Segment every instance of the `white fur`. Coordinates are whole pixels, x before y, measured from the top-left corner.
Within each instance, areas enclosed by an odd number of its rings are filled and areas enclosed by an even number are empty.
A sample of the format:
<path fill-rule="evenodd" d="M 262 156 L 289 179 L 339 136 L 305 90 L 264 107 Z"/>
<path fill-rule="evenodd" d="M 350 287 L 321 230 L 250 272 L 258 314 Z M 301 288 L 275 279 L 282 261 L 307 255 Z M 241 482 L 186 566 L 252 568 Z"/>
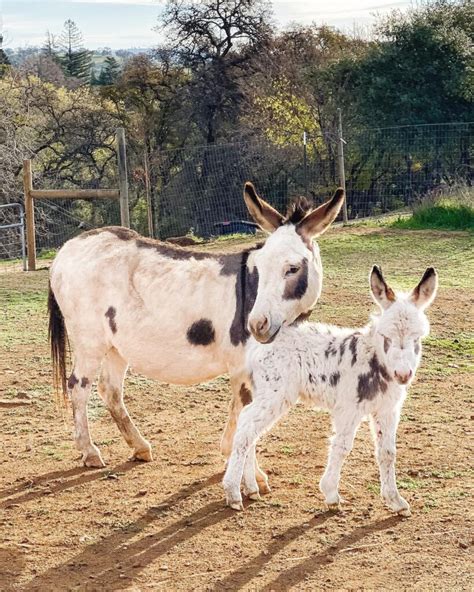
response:
<path fill-rule="evenodd" d="M 87 404 L 92 384 L 100 370 L 99 391 L 126 440 L 134 450 L 134 458 L 151 460 L 151 448 L 130 419 L 123 402 L 123 382 L 128 366 L 148 377 L 177 384 L 191 384 L 207 380 L 229 372 L 233 395 L 229 419 L 221 444 L 223 454 L 229 456 L 237 418 L 243 405 L 239 393 L 243 384 L 250 386 L 245 366 L 245 346 L 232 344 L 229 333 L 236 309 L 236 276 L 222 274 L 222 263 L 217 259 L 171 259 L 154 248 L 138 248 L 135 239 L 123 240 L 105 229 L 99 233 L 72 239 L 63 246 L 52 265 L 50 277 L 51 287 L 62 312 L 74 352 L 74 374 L 78 382 L 72 385 L 70 394 L 73 407 L 77 445 L 87 466 L 104 466 L 99 450 L 92 442 L 87 419 Z M 272 327 L 278 329 L 284 321 L 289 323 L 314 305 L 321 291 L 322 271 L 317 246 L 310 250 L 292 226 L 282 226 L 272 235 L 261 249 L 251 252 L 247 262 L 250 271 L 256 267 L 261 278 L 256 305 L 260 314 L 272 315 Z M 300 262 L 304 256 L 308 261 L 308 288 L 303 298 L 296 300 L 283 300 L 285 270 L 289 263 Z M 205 346 L 192 345 L 187 338 L 187 329 L 199 319 L 211 319 L 215 332 L 215 341 Z M 116 311 L 117 332 L 113 332 L 106 313 L 111 305 Z M 264 473 L 258 473 L 261 483 L 265 481 Z"/>
<path fill-rule="evenodd" d="M 391 302 L 363 330 L 343 329 L 327 325 L 307 323 L 284 328 L 272 344 L 263 346 L 255 342 L 248 349 L 248 368 L 253 379 L 254 401 L 242 411 L 238 423 L 232 451 L 223 483 L 228 504 L 235 509 L 242 509 L 240 486 L 242 478 L 244 493 L 252 494 L 256 491 L 254 450 L 258 439 L 300 399 L 308 405 L 330 410 L 335 434 L 331 441 L 327 466 L 320 483 L 320 488 L 330 508 L 338 507 L 340 500 L 338 488 L 341 469 L 344 461 L 351 450 L 356 432 L 363 418 L 369 416 L 371 423 L 380 475 L 381 495 L 390 509 L 409 516 L 409 504 L 398 493 L 395 476 L 396 434 L 402 407 L 409 383 L 413 378 L 421 358 L 420 339 L 429 333 L 429 325 L 422 306 L 415 302 L 412 294 L 399 294 L 395 302 Z M 388 350 L 384 349 L 386 337 L 392 341 Z M 405 384 L 401 384 L 409 371 L 411 375 Z M 429 303 L 434 297 L 434 285 Z"/>

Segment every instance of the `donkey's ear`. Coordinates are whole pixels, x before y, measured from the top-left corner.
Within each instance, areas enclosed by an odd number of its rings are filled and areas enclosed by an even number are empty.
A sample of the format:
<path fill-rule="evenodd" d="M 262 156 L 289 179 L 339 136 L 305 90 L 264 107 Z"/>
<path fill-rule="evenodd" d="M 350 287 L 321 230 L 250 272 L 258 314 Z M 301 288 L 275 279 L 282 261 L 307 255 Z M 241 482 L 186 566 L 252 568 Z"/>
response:
<path fill-rule="evenodd" d="M 257 195 L 255 188 L 251 182 L 246 182 L 244 186 L 244 199 L 250 214 L 257 224 L 263 229 L 269 232 L 272 232 L 282 225 L 284 218 L 281 214 L 265 201 Z"/>
<path fill-rule="evenodd" d="M 344 200 L 344 190 L 338 187 L 332 199 L 323 204 L 314 210 L 304 218 L 297 226 L 297 232 L 301 235 L 312 240 L 313 237 L 320 235 L 327 230 L 329 226 L 336 218 L 340 210 Z"/>
<path fill-rule="evenodd" d="M 374 265 L 369 278 L 371 291 L 374 301 L 383 309 L 387 309 L 396 299 L 394 291 L 389 287 L 384 278 L 380 266 Z"/>
<path fill-rule="evenodd" d="M 438 275 L 436 271 L 432 266 L 425 271 L 421 280 L 411 293 L 410 296 L 410 300 L 419 308 L 423 310 L 431 304 L 435 298 L 438 286 Z"/>

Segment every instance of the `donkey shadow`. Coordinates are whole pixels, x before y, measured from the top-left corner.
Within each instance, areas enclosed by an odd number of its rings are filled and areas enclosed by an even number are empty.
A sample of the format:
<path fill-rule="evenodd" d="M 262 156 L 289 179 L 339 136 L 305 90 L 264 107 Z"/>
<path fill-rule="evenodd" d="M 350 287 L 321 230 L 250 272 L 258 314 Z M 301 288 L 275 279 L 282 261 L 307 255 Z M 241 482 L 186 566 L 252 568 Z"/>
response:
<path fill-rule="evenodd" d="M 124 473 L 129 471 L 138 466 L 136 462 L 129 461 L 109 468 L 99 470 L 82 467 L 55 471 L 38 476 L 34 476 L 25 482 L 0 491 L 0 508 L 6 508 L 31 501 L 48 495 L 58 493 L 88 483 L 101 479 L 108 474 L 118 472 Z M 41 490 L 33 489 L 41 486 L 47 486 L 48 490 Z"/>
<path fill-rule="evenodd" d="M 223 475 L 219 473 L 205 480 L 192 483 L 163 501 L 156 507 L 151 507 L 133 523 L 96 543 L 89 546 L 63 564 L 52 568 L 30 580 L 22 589 L 24 591 L 61 589 L 66 581 L 69 588 L 78 587 L 82 590 L 120 590 L 130 585 L 130 581 L 134 577 L 127 574 L 136 575 L 159 557 L 167 553 L 173 548 L 196 535 L 204 529 L 212 526 L 221 521 L 235 516 L 235 512 L 223 506 L 223 502 L 212 502 L 157 532 L 142 536 L 138 541 L 128 542 L 163 516 L 163 512 L 171 506 L 220 481 Z"/>
<path fill-rule="evenodd" d="M 379 531 L 391 528 L 404 519 L 398 516 L 389 517 L 355 529 L 350 533 L 341 537 L 337 543 L 330 546 L 324 551 L 312 554 L 301 563 L 288 570 L 281 572 L 276 579 L 258 590 L 267 592 L 281 590 L 288 590 L 326 564 L 332 562 L 334 557 L 340 552 L 350 547 L 365 537 Z M 270 544 L 268 548 L 219 582 L 212 588 L 212 592 L 222 592 L 230 590 L 240 590 L 254 578 L 271 559 L 286 547 L 311 529 L 316 528 L 332 518 L 336 517 L 334 513 L 326 511 L 312 518 L 308 523 L 296 525 L 283 533 Z"/>
<path fill-rule="evenodd" d="M 394 515 L 356 528 L 350 533 L 341 537 L 336 543 L 331 545 L 327 549 L 317 553 L 312 554 L 302 562 L 287 570 L 280 573 L 276 579 L 261 588 L 262 592 L 267 592 L 281 590 L 287 590 L 294 587 L 303 580 L 316 572 L 325 565 L 331 563 L 340 552 L 348 549 L 366 537 L 376 532 L 388 529 L 393 527 L 404 520 L 402 516 Z"/>

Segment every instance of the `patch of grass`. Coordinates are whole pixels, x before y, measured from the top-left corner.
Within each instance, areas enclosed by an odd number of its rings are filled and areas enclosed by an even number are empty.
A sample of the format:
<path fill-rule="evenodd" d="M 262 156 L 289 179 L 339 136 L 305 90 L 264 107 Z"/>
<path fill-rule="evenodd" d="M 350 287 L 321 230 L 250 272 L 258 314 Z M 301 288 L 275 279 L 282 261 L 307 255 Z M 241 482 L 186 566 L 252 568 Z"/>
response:
<path fill-rule="evenodd" d="M 474 232 L 474 208 L 468 204 L 464 204 L 452 199 L 446 198 L 433 203 L 422 204 L 415 209 L 411 217 L 400 217 L 391 224 L 396 228 L 412 230 L 423 229 L 465 230 Z"/>
<path fill-rule="evenodd" d="M 449 376 L 455 372 L 464 371 L 472 371 L 473 367 L 474 345 L 474 335 L 470 333 L 459 333 L 454 338 L 442 337 L 429 337 L 424 340 L 423 347 L 429 355 L 424 357 L 424 371 L 429 374 Z"/>
<path fill-rule="evenodd" d="M 367 486 L 368 491 L 377 495 L 380 495 L 380 487 L 379 483 L 369 483 Z"/>
<path fill-rule="evenodd" d="M 421 480 L 415 479 L 408 477 L 403 478 L 397 479 L 397 484 L 399 489 L 406 490 L 416 490 L 421 488 L 425 485 Z"/>
<path fill-rule="evenodd" d="M 433 495 L 427 495 L 423 500 L 423 505 L 424 503 L 423 510 L 424 512 L 428 512 L 438 507 L 439 506 L 438 502 Z"/>

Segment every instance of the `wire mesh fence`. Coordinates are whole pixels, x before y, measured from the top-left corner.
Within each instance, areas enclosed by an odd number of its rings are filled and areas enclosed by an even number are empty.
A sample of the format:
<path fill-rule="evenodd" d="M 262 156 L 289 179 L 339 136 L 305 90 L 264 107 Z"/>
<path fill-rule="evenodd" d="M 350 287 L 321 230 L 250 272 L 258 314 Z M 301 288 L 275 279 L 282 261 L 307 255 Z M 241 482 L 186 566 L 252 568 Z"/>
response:
<path fill-rule="evenodd" d="M 338 135 L 334 133 L 325 138 L 316 138 L 306 146 L 277 146 L 266 143 L 224 144 L 161 152 L 151 166 L 152 187 L 151 196 L 155 236 L 164 239 L 191 233 L 204 238 L 235 231 L 253 232 L 242 197 L 243 181 L 253 180 L 264 198 L 283 212 L 293 196 L 305 195 L 318 204 L 331 195 L 340 178 L 337 162 Z M 424 125 L 355 131 L 344 137 L 348 217 L 354 219 L 391 212 L 413 204 L 427 196 L 441 194 L 458 185 L 473 185 L 473 123 L 454 124 Z"/>
<path fill-rule="evenodd" d="M 284 211 L 292 197 L 305 194 L 317 204 L 328 198 L 339 183 L 340 175 L 337 159 L 339 134 L 334 130 L 303 142 L 299 145 L 277 145 L 264 141 L 249 141 L 188 147 L 176 150 L 156 151 L 150 155 L 129 151 L 130 206 L 132 227 L 147 235 L 151 225 L 155 237 L 162 239 L 192 235 L 205 239 L 229 233 L 255 233 L 255 225 L 251 223 L 242 198 L 243 182 L 250 180 L 254 182 L 260 194 L 279 210 Z M 426 197 L 445 193 L 460 185 L 473 187 L 473 123 L 448 123 L 346 131 L 344 135 L 345 167 L 348 215 L 352 219 L 381 214 L 409 206 Z M 118 200 L 71 200 L 35 200 L 36 240 L 39 254 L 56 249 L 69 239 L 87 229 L 108 225 L 120 224 L 120 208 Z M 112 188 L 117 186 L 116 164 L 110 161 L 100 179 L 87 170 L 73 178 L 68 178 L 68 170 L 41 172 L 40 162 L 34 169 L 34 187 L 38 189 L 99 188 Z M 19 244 L 11 229 L 0 229 L 0 260 L 5 270 L 5 261 L 14 261 L 18 267 Z"/>
<path fill-rule="evenodd" d="M 26 252 L 24 222 L 24 213 L 22 205 L 19 203 L 0 204 L 0 273 L 15 270 L 26 270 Z"/>
<path fill-rule="evenodd" d="M 467 185 L 472 187 L 474 170 L 473 165 L 474 148 L 473 137 L 474 127 L 472 123 L 448 123 L 450 124 L 418 125 L 364 130 L 347 135 L 346 160 L 347 198 L 349 218 L 357 218 L 396 210 L 405 206 L 409 206 L 426 197 L 450 192 L 453 187 Z"/>
<path fill-rule="evenodd" d="M 90 199 L 43 199 L 34 201 L 35 217 L 36 244 L 39 253 L 44 255 L 46 251 L 57 249 L 68 240 L 86 230 L 103 226 L 120 224 L 120 208 L 118 200 Z M 37 170 L 33 172 L 33 182 L 35 189 L 78 189 L 78 184 L 70 181 L 61 174 L 43 174 Z M 85 189 L 97 189 L 100 181 L 100 188 L 108 188 L 117 183 L 114 177 L 103 177 L 99 180 L 85 177 L 84 181 L 79 187 Z"/>

